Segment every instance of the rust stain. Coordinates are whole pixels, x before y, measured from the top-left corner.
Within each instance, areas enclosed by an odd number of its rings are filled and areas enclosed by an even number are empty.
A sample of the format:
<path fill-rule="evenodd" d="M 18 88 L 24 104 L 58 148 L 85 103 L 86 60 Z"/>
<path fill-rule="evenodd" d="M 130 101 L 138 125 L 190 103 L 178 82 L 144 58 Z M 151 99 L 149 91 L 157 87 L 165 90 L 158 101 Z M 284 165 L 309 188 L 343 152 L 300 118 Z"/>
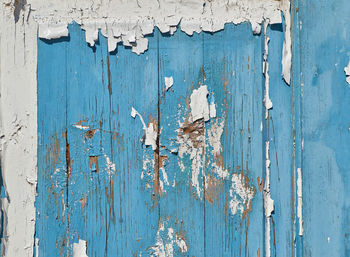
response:
<path fill-rule="evenodd" d="M 209 174 L 208 176 L 207 174 L 207 183 L 204 192 L 204 198 L 211 204 L 213 204 L 215 199 L 216 200 L 217 200 L 221 190 L 221 181 L 213 176 Z"/>
<path fill-rule="evenodd" d="M 168 161 L 169 160 L 168 156 L 162 155 L 160 156 L 159 157 L 159 169 L 163 168 L 164 166 L 164 161 Z"/>
<path fill-rule="evenodd" d="M 93 163 L 94 164 L 95 164 L 96 171 L 97 173 L 99 172 L 98 161 L 98 156 L 89 156 L 89 169 L 91 169 Z"/>
<path fill-rule="evenodd" d="M 106 197 L 108 202 L 109 208 L 109 217 L 112 217 L 114 225 L 116 220 L 115 216 L 114 207 L 114 182 L 111 178 L 109 185 L 109 189 L 107 186 L 105 189 Z M 109 219 L 108 228 L 110 227 L 110 221 Z"/>
<path fill-rule="evenodd" d="M 221 154 L 222 153 L 215 153 L 214 158 L 214 160 L 217 166 L 221 168 L 223 168 L 224 164 L 223 166 L 223 158 Z"/>
<path fill-rule="evenodd" d="M 95 133 L 96 133 L 96 129 L 91 129 L 93 130 L 87 130 L 89 131 L 85 132 L 85 138 L 88 139 L 92 139 Z"/>
<path fill-rule="evenodd" d="M 157 138 L 156 144 L 157 142 L 157 147 L 153 154 L 155 164 L 154 167 L 154 176 L 153 181 L 154 191 L 151 196 L 152 200 L 152 208 L 156 207 L 158 204 L 159 197 L 162 196 L 162 191 L 160 185 L 160 181 L 159 170 L 163 164 L 160 157 L 159 148 L 160 148 L 159 141 L 159 135 Z M 147 125 L 148 127 L 150 123 L 153 123 L 153 127 L 154 129 L 157 133 L 158 135 L 158 125 L 156 120 L 150 115 L 149 123 Z"/>
<path fill-rule="evenodd" d="M 202 66 L 202 72 L 203 78 L 203 82 L 206 81 L 206 76 L 204 68 L 204 66 Z"/>
<path fill-rule="evenodd" d="M 261 193 L 263 189 L 263 178 L 260 179 L 260 177 L 257 178 L 258 184 L 258 188 Z"/>
<path fill-rule="evenodd" d="M 110 95 L 112 95 L 112 86 L 111 75 L 110 66 L 109 57 L 107 54 L 107 67 L 108 83 L 108 90 Z"/>
<path fill-rule="evenodd" d="M 124 151 L 124 134 L 121 135 L 119 132 L 113 132 L 113 136 L 112 138 L 113 140 L 117 140 L 118 148 L 118 150 L 119 152 Z"/>
<path fill-rule="evenodd" d="M 55 163 L 56 163 L 59 157 L 60 153 L 60 141 L 57 137 L 57 134 L 55 133 L 52 151 L 51 154 L 53 155 L 51 155 L 54 162 Z"/>
<path fill-rule="evenodd" d="M 86 204 L 88 200 L 88 196 L 84 197 L 86 198 L 81 198 L 79 201 L 81 205 L 81 216 L 83 213 L 83 211 Z"/>
<path fill-rule="evenodd" d="M 81 120 L 75 124 L 78 126 L 81 126 L 83 122 L 84 123 L 87 122 L 87 119 L 82 119 L 84 120 Z"/>
<path fill-rule="evenodd" d="M 258 248 L 257 253 L 257 257 L 260 257 L 260 248 Z"/>
<path fill-rule="evenodd" d="M 180 129 L 178 136 L 183 139 L 183 135 L 188 135 L 190 140 L 191 141 L 194 148 L 198 148 L 205 147 L 204 142 L 205 128 L 203 119 L 198 120 L 192 123 L 189 122 L 189 118 L 186 118 L 183 125 Z"/>

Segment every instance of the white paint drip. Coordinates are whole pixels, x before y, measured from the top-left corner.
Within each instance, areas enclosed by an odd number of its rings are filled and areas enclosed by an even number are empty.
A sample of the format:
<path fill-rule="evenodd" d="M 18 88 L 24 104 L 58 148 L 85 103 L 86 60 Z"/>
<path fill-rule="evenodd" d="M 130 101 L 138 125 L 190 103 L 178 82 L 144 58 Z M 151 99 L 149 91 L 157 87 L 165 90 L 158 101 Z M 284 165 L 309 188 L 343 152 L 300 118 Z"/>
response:
<path fill-rule="evenodd" d="M 274 210 L 274 202 L 271 198 L 270 187 L 270 170 L 269 147 L 269 140 L 265 144 L 265 183 L 263 195 L 264 197 L 265 226 L 265 257 L 271 257 L 271 247 L 270 243 L 271 237 L 270 232 L 271 234 L 271 215 Z M 268 119 L 269 111 L 272 107 L 272 102 L 269 96 L 269 89 L 270 85 L 269 70 L 268 56 L 269 50 L 268 44 L 270 39 L 267 35 L 267 28 L 269 24 L 269 20 L 267 19 L 264 24 L 264 49 L 265 47 L 263 66 L 263 70 L 265 78 L 265 93 L 264 97 L 265 111 L 265 119 Z M 289 79 L 285 76 L 289 76 L 288 72 L 283 70 L 283 74 L 286 81 L 289 85 Z M 288 65 L 288 56 L 285 56 L 285 52 L 283 50 L 283 56 L 285 64 Z M 284 50 L 287 49 L 284 42 Z M 262 123 L 261 125 L 261 131 L 262 129 Z M 285 69 L 285 67 L 282 68 Z"/>
<path fill-rule="evenodd" d="M 285 21 L 284 40 L 283 44 L 282 63 L 282 71 L 283 77 L 285 81 L 289 86 L 290 84 L 291 77 L 292 55 L 292 50 L 291 29 L 291 19 L 290 4 L 290 0 L 282 0 L 281 3 L 281 8 L 283 12 Z"/>
<path fill-rule="evenodd" d="M 350 86 L 350 60 L 348 64 L 344 69 L 344 70 L 346 77 L 346 81 Z"/>
<path fill-rule="evenodd" d="M 264 98 L 265 110 L 265 119 L 267 119 L 268 115 L 268 110 L 272 108 L 272 102 L 269 96 L 269 87 L 270 83 L 269 72 L 268 53 L 269 49 L 268 46 L 270 38 L 267 36 L 267 29 L 269 22 L 267 19 L 264 24 L 264 54 L 263 67 L 263 71 L 265 78 L 265 94 Z"/>
<path fill-rule="evenodd" d="M 192 122 L 194 122 L 198 120 L 203 118 L 205 120 L 203 121 L 208 121 L 210 117 L 208 101 L 207 97 L 208 95 L 208 90 L 206 85 L 201 85 L 198 89 L 194 89 L 190 97 L 190 102 L 191 114 Z"/>
<path fill-rule="evenodd" d="M 251 203 L 251 201 L 254 197 L 255 193 L 253 186 L 249 187 L 249 186 L 245 184 L 245 179 L 243 175 L 244 174 L 238 173 L 240 174 L 233 173 L 231 177 L 231 181 L 230 194 L 231 199 L 229 204 L 232 215 L 235 215 L 239 210 L 241 214 L 242 215 L 246 209 L 250 207 Z"/>
<path fill-rule="evenodd" d="M 173 77 L 172 76 L 170 77 L 165 77 L 165 82 L 166 90 L 168 91 L 173 85 Z"/>
<path fill-rule="evenodd" d="M 131 115 L 135 120 L 136 115 L 139 116 L 141 122 L 143 127 L 144 133 L 144 134 L 141 140 L 146 146 L 152 146 L 152 150 L 156 150 L 157 146 L 156 144 L 157 138 L 157 133 L 154 128 L 154 126 L 152 122 L 149 123 L 148 128 L 146 125 L 141 115 L 132 107 L 131 114 Z"/>
<path fill-rule="evenodd" d="M 302 209 L 303 205 L 302 186 L 302 177 L 301 168 L 298 168 L 297 171 L 297 194 L 298 200 L 297 211 L 297 215 L 299 222 L 299 235 L 302 236 L 303 236 L 304 232 L 303 227 L 303 220 Z"/>
<path fill-rule="evenodd" d="M 265 244 L 266 252 L 265 256 L 269 257 L 271 256 L 270 237 L 271 239 L 270 232 L 271 215 L 274 210 L 274 202 L 271 198 L 270 187 L 270 169 L 269 148 L 269 142 L 268 140 L 265 144 L 265 180 L 264 195 L 264 199 L 265 221 Z"/>
<path fill-rule="evenodd" d="M 82 240 L 80 238 L 78 243 L 73 243 L 73 257 L 88 257 L 86 253 L 87 243 L 85 240 Z"/>
<path fill-rule="evenodd" d="M 180 252 L 184 253 L 188 251 L 188 247 L 184 239 L 179 236 L 176 233 L 174 236 L 174 229 L 171 227 L 164 228 L 167 226 L 167 221 L 163 222 L 165 223 L 160 222 L 159 225 L 156 236 L 156 241 L 155 245 L 151 247 L 151 251 L 150 256 L 155 257 L 173 257 L 175 252 L 173 247 L 177 246 Z"/>

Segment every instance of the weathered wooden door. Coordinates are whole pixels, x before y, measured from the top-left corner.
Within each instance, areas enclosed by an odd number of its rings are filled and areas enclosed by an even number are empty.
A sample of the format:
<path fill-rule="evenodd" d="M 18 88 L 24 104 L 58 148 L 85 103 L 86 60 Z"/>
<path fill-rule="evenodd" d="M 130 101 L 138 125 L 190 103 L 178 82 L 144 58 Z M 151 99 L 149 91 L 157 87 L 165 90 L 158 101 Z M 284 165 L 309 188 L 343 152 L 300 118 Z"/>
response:
<path fill-rule="evenodd" d="M 282 25 L 272 25 L 259 35 L 253 35 L 250 24 L 246 23 L 236 26 L 229 24 L 222 31 L 215 33 L 201 33 L 189 36 L 178 30 L 172 37 L 157 30 L 149 37 L 149 49 L 139 56 L 120 45 L 115 53 L 108 53 L 106 40 L 102 35 L 93 49 L 87 45 L 83 29 L 75 24 L 69 26 L 70 36 L 56 41 L 38 40 L 38 183 L 36 236 L 39 240 L 39 256 L 85 256 L 135 256 L 345 256 L 349 254 L 348 200 L 344 198 L 348 194 L 349 142 L 349 90 L 343 70 L 349 60 L 349 17 L 346 1 L 321 1 L 317 3 L 293 3 L 293 64 L 292 81 L 290 87 L 283 81 L 281 60 L 284 34 Z M 335 13 L 347 18 L 344 23 L 336 25 Z M 271 99 L 273 106 L 266 108 L 267 99 Z M 266 37 L 270 38 L 267 55 Z M 266 90 L 268 77 L 270 91 Z"/>

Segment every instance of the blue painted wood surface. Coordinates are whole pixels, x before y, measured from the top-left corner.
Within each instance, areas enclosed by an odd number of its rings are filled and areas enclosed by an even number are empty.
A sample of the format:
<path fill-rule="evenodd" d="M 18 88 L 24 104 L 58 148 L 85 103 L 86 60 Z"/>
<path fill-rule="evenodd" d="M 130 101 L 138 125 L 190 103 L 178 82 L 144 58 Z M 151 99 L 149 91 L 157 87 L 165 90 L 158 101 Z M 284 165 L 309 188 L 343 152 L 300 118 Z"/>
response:
<path fill-rule="evenodd" d="M 293 88 L 295 97 L 296 119 L 299 131 L 295 134 L 304 140 L 304 147 L 299 146 L 298 164 L 303 173 L 304 221 L 305 235 L 299 243 L 299 256 L 350 256 L 350 250 L 349 234 L 350 230 L 349 194 L 350 140 L 350 114 L 349 110 L 350 100 L 350 85 L 346 83 L 344 69 L 350 59 L 350 21 L 349 2 L 344 0 L 336 1 L 321 0 L 317 2 L 296 1 L 294 8 L 295 25 L 294 30 L 295 37 L 294 48 L 298 58 L 294 61 Z"/>
<path fill-rule="evenodd" d="M 80 239 L 87 241 L 87 256 L 153 256 L 167 249 L 175 256 L 266 256 L 263 196 L 262 186 L 265 180 L 265 142 L 270 140 L 271 179 L 271 196 L 275 204 L 270 231 L 271 239 L 271 256 L 349 256 L 348 228 L 349 218 L 348 205 L 349 129 L 349 90 L 343 70 L 349 60 L 348 26 L 337 26 L 327 9 L 344 15 L 349 24 L 350 15 L 345 13 L 346 1 L 333 4 L 323 0 L 320 5 L 302 2 L 293 4 L 293 70 L 291 87 L 284 84 L 281 75 L 283 25 L 268 26 L 269 46 L 270 92 L 273 108 L 265 120 L 263 61 L 264 35 L 253 35 L 249 24 L 226 25 L 224 30 L 216 33 L 202 33 L 189 36 L 178 30 L 174 35 L 162 34 L 156 29 L 148 38 L 149 47 L 145 54 L 137 55 L 121 45 L 115 53 L 108 53 L 106 40 L 102 35 L 93 49 L 86 44 L 84 31 L 76 24 L 69 25 L 70 37 L 56 42 L 38 41 L 38 183 L 36 236 L 39 240 L 39 256 L 72 256 L 72 246 Z M 208 102 L 215 102 L 217 115 L 206 122 L 188 123 L 191 93 L 205 84 L 209 90 Z M 245 190 L 250 190 L 255 195 L 250 203 L 242 204 L 242 211 L 232 214 L 230 203 L 234 197 L 240 199 L 236 189 L 232 191 L 234 177 L 240 178 Z M 140 113 L 146 125 L 153 123 L 158 132 L 156 151 L 142 144 L 143 128 L 139 117 L 131 118 L 132 106 Z M 180 157 L 179 148 L 184 147 L 182 139 L 192 144 L 202 160 L 198 179 L 199 187 L 192 186 L 194 157 L 189 154 Z M 299 236 L 299 220 L 297 216 L 297 168 L 302 169 L 304 206 L 304 236 Z M 217 155 L 213 154 L 211 131 L 222 125 L 223 130 L 219 141 L 222 148 Z M 166 91 L 165 77 L 173 77 L 174 85 Z M 217 172 L 218 167 L 229 174 L 224 179 Z M 333 20 L 332 26 L 324 24 L 325 19 Z M 329 29 L 328 33 L 319 33 L 325 28 Z"/>

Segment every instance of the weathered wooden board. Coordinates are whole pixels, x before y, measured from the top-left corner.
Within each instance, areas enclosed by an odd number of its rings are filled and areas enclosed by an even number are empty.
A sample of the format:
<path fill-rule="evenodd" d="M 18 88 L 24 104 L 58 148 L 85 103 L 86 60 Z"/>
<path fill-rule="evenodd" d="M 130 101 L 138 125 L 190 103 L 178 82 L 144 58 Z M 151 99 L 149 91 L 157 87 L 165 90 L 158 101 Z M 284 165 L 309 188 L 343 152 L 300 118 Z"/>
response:
<path fill-rule="evenodd" d="M 349 2 L 345 0 L 333 1 L 322 0 L 317 2 L 305 1 L 296 1 L 294 10 L 295 20 L 295 51 L 300 57 L 294 61 L 294 94 L 296 98 L 295 102 L 297 110 L 296 117 L 299 122 L 299 135 L 302 139 L 303 144 L 300 148 L 299 163 L 301 170 L 303 182 L 303 193 L 304 205 L 303 209 L 304 227 L 304 236 L 300 244 L 300 256 L 350 256 L 349 195 L 350 139 L 349 127 L 350 123 L 350 86 L 345 79 L 344 67 L 348 65 L 350 58 L 350 21 Z"/>
<path fill-rule="evenodd" d="M 258 256 L 264 253 L 264 224 L 263 187 L 265 164 L 265 140 L 272 140 L 272 195 L 278 207 L 271 230 L 275 254 L 288 254 L 292 245 L 292 166 L 291 156 L 292 144 L 291 121 L 291 90 L 281 80 L 281 58 L 283 34 L 279 27 L 267 30 L 274 50 L 270 55 L 272 99 L 276 107 L 269 118 L 265 120 L 265 108 L 263 104 L 264 84 L 263 67 L 264 35 L 253 35 L 249 24 L 227 25 L 223 31 L 214 34 L 204 33 L 188 36 L 182 32 L 176 32 L 173 36 L 162 34 L 157 30 L 149 38 L 149 50 L 139 57 L 121 45 L 116 53 L 108 53 L 106 40 L 102 35 L 93 49 L 86 44 L 83 31 L 76 25 L 70 25 L 70 38 L 54 44 L 39 41 L 39 129 L 42 143 L 38 146 L 40 156 L 48 155 L 54 149 L 59 157 L 55 166 L 50 166 L 53 157 L 39 160 L 38 236 L 40 240 L 39 254 L 54 256 L 72 255 L 74 246 L 81 240 L 86 241 L 88 256 L 177 256 Z M 216 114 L 207 119 L 191 120 L 191 104 L 198 92 L 204 88 L 208 89 L 208 97 L 203 96 L 207 105 L 215 104 Z M 155 149 L 142 143 L 143 125 L 139 116 L 131 117 L 132 107 L 139 112 L 147 127 L 152 123 L 158 135 Z M 43 193 L 48 184 L 56 192 L 61 192 L 59 204 L 52 202 Z M 44 65 L 53 53 L 60 55 L 50 65 Z M 173 84 L 167 90 L 165 78 L 172 78 Z M 53 148 L 50 141 L 54 136 L 57 144 Z M 49 227 L 54 233 L 44 234 Z M 46 173 L 55 174 L 47 178 Z"/>
<path fill-rule="evenodd" d="M 349 104 L 349 86 L 345 81 L 344 68 L 349 60 L 349 28 L 344 25 L 350 20 L 344 0 L 333 4 L 322 0 L 318 5 L 302 2 L 293 4 L 293 70 L 291 86 L 287 86 L 281 78 L 282 64 L 283 25 L 268 26 L 266 34 L 270 38 L 269 55 L 270 97 L 273 105 L 266 120 L 264 103 L 265 79 L 263 74 L 264 34 L 252 35 L 250 24 L 226 25 L 224 30 L 216 33 L 202 33 L 189 36 L 178 30 L 174 35 L 162 34 L 157 29 L 148 37 L 149 47 L 145 54 L 138 56 L 120 44 L 116 52 L 108 53 L 106 39 L 100 35 L 98 43 L 91 49 L 84 40 L 85 32 L 76 24 L 69 26 L 70 37 L 56 42 L 38 41 L 38 183 L 36 235 L 39 240 L 39 256 L 72 256 L 74 245 L 81 240 L 86 241 L 86 254 L 93 256 L 349 256 L 348 227 L 348 187 L 349 147 L 349 112 L 344 112 Z M 263 194 L 265 179 L 267 141 L 269 141 L 271 197 L 275 206 L 269 230 L 265 225 Z M 211 108 L 207 117 L 192 121 L 191 103 L 206 89 L 209 95 L 201 98 L 208 108 L 215 103 L 216 116 Z M 298 213 L 298 171 L 302 174 L 304 207 L 302 218 Z M 143 140 L 144 126 L 155 130 L 154 149 Z M 337 26 L 331 11 L 347 16 L 342 26 Z M 270 235 L 270 249 L 266 249 L 266 232 Z M 304 233 L 300 230 L 303 217 Z M 132 113 L 132 107 L 140 114 Z M 326 28 L 327 33 L 319 33 Z"/>

